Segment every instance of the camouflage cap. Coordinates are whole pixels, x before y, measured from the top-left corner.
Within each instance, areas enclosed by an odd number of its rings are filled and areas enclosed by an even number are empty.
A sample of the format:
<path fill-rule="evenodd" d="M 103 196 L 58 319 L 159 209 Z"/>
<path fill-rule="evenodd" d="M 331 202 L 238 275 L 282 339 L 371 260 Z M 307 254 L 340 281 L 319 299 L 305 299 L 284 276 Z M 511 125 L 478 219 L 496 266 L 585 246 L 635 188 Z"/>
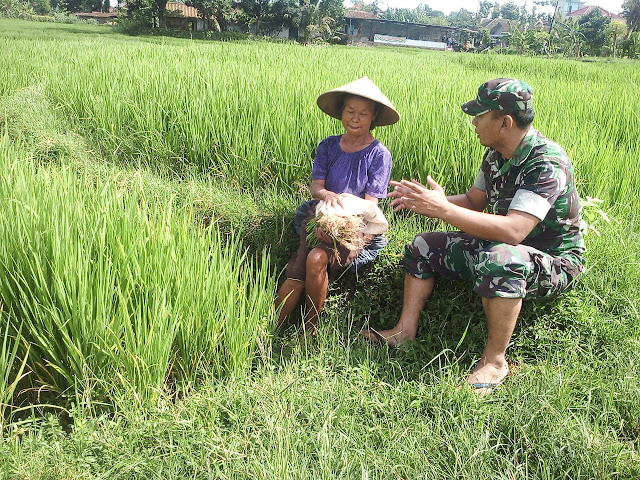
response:
<path fill-rule="evenodd" d="M 531 109 L 533 105 L 533 88 L 521 80 L 502 78 L 498 78 L 483 83 L 478 89 L 478 94 L 476 99 L 467 102 L 461 105 L 462 110 L 467 114 L 475 116 L 483 114 L 491 110 L 498 110 L 507 113 Z"/>

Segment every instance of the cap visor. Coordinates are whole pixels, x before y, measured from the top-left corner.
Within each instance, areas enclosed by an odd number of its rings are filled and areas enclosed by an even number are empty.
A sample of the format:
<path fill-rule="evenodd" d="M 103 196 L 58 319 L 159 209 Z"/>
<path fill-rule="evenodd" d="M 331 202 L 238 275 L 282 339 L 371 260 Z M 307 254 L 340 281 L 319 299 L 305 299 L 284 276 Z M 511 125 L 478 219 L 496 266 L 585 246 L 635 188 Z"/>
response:
<path fill-rule="evenodd" d="M 476 100 L 472 100 L 462 104 L 461 107 L 464 113 L 474 116 L 480 115 L 489 111 L 490 109 L 485 106 L 479 104 Z"/>

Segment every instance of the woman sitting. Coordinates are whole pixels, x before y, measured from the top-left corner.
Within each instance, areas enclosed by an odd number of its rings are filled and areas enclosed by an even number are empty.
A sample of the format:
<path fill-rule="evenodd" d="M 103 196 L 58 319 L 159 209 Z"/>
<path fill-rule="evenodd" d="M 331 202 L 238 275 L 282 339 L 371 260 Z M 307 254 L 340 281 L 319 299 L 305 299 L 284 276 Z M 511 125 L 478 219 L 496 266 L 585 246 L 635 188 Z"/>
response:
<path fill-rule="evenodd" d="M 293 225 L 300 236 L 300 246 L 287 265 L 286 278 L 277 295 L 275 305 L 279 312 L 277 327 L 281 325 L 286 317 L 293 311 L 305 293 L 306 314 L 303 323 L 305 332 L 315 336 L 319 315 L 327 295 L 329 282 L 346 268 L 361 266 L 375 259 L 378 253 L 387 243 L 384 235 L 365 237 L 365 246 L 354 251 L 338 244 L 318 227 L 314 233 L 319 243 L 314 248 L 307 243 L 306 223 L 315 216 L 315 207 L 320 200 L 328 207 L 343 207 L 342 194 L 351 194 L 372 202 L 377 205 L 379 198 L 385 198 L 391 170 L 391 154 L 385 146 L 375 139 L 371 132 L 374 127 L 393 124 L 400 119 L 394 106 L 372 81 L 364 77 L 355 81 L 320 95 L 317 100 L 318 107 L 328 115 L 341 120 L 345 131 L 342 135 L 328 137 L 319 144 L 314 161 L 310 191 L 314 200 L 303 203 L 297 210 Z"/>

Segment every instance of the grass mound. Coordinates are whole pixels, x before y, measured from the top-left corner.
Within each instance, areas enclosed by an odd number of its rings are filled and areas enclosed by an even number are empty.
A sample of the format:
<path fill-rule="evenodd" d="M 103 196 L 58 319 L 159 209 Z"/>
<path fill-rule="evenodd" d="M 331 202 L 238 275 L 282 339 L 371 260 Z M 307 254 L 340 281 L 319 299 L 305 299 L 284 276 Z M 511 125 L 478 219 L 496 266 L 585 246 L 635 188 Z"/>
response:
<path fill-rule="evenodd" d="M 79 136 L 70 131 L 61 116 L 61 112 L 56 110 L 47 98 L 44 91 L 44 85 L 26 87 L 0 99 L 0 129 L 13 140 L 29 146 L 32 150 L 34 157 L 44 162 L 58 162 L 63 158 L 86 159 L 92 154 L 85 141 Z"/>

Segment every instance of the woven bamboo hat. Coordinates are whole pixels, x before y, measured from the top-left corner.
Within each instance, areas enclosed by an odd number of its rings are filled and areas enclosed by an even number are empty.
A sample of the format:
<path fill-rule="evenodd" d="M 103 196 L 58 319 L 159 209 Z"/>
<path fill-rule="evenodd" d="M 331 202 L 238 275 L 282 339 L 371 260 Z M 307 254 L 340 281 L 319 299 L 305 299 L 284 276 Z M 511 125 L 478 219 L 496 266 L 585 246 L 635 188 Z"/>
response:
<path fill-rule="evenodd" d="M 330 90 L 320 95 L 317 100 L 317 104 L 322 111 L 334 118 L 341 119 L 341 108 L 343 104 L 343 99 L 346 94 L 354 95 L 374 101 L 380 105 L 380 110 L 374 121 L 375 126 L 381 126 L 394 124 L 400 119 L 399 115 L 392 103 L 368 77 L 364 77 L 344 85 L 335 89 Z"/>

